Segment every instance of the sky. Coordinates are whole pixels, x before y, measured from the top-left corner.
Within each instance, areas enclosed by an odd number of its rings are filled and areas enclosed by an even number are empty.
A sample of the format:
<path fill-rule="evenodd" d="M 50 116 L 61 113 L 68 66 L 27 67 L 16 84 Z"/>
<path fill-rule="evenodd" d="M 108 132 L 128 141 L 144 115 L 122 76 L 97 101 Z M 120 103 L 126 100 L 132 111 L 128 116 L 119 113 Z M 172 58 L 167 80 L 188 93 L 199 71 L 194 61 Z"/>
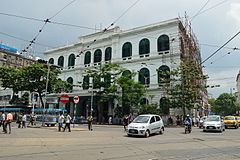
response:
<path fill-rule="evenodd" d="M 234 0 L 167 0 L 97 0 L 20 0 L 10 0 L 2 1 L 0 7 L 0 43 L 16 48 L 20 52 L 28 46 L 32 40 L 36 37 L 35 43 L 29 47 L 29 51 L 35 56 L 43 57 L 43 53 L 45 50 L 77 42 L 79 36 L 90 34 L 102 29 L 109 27 L 112 23 L 124 30 L 159 22 L 174 18 L 187 16 L 191 24 L 192 29 L 198 40 L 203 62 L 207 58 L 240 31 L 240 0 Z M 236 78 L 240 68 L 240 35 L 237 35 L 234 39 L 203 64 L 203 68 L 204 74 L 208 75 L 208 85 L 213 86 L 220 85 L 220 87 L 208 88 L 209 94 L 216 98 L 222 93 L 232 93 L 236 92 Z M 60 23 L 75 25 L 78 27 L 55 24 Z M 43 20 L 50 19 L 51 23 L 44 24 Z"/>

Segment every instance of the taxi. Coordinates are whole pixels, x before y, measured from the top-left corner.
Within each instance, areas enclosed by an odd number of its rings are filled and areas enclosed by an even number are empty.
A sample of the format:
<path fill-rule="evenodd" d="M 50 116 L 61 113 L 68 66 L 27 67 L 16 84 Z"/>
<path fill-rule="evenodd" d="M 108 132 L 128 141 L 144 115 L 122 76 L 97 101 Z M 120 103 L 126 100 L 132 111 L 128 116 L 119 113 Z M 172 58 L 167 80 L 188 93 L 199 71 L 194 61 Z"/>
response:
<path fill-rule="evenodd" d="M 239 126 L 237 119 L 235 116 L 225 116 L 224 119 L 225 128 L 233 127 L 237 129 Z"/>
<path fill-rule="evenodd" d="M 240 116 L 236 116 L 237 122 L 238 120 L 239 128 L 240 126 Z"/>

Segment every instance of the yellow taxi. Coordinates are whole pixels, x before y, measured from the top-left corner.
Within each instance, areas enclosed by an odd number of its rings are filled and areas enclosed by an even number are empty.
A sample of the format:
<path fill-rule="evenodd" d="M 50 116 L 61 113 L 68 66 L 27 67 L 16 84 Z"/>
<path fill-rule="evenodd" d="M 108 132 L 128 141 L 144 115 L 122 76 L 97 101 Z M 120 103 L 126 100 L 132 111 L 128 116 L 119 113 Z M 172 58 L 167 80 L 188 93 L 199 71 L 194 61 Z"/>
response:
<path fill-rule="evenodd" d="M 225 128 L 233 127 L 237 129 L 239 126 L 237 119 L 235 116 L 225 116 L 224 119 Z"/>
<path fill-rule="evenodd" d="M 239 128 L 240 126 L 240 116 L 236 116 L 237 122 L 238 120 Z"/>

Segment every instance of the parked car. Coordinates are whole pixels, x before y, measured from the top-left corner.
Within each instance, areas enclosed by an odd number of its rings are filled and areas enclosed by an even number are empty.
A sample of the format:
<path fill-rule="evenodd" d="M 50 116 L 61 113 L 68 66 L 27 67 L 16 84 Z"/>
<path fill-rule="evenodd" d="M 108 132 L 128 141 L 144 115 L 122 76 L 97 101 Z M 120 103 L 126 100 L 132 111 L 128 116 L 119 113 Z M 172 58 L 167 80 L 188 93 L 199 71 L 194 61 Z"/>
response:
<path fill-rule="evenodd" d="M 237 119 L 235 116 L 225 116 L 224 118 L 225 128 L 233 127 L 237 129 L 239 126 Z"/>
<path fill-rule="evenodd" d="M 162 118 L 158 115 L 152 114 L 144 114 L 136 117 L 127 127 L 127 135 L 129 136 L 134 135 L 138 135 L 142 136 L 149 137 L 149 135 L 156 133 L 163 134 L 164 130 L 164 126 Z"/>
<path fill-rule="evenodd" d="M 240 116 L 236 116 L 237 121 L 239 125 L 240 128 Z"/>
<path fill-rule="evenodd" d="M 225 131 L 225 128 L 223 120 L 222 121 L 221 116 L 217 115 L 211 115 L 207 117 L 203 123 L 203 132 L 210 131 L 218 131 L 220 132 Z"/>
<path fill-rule="evenodd" d="M 207 116 L 204 116 L 200 118 L 199 123 L 199 128 L 202 128 L 203 126 L 203 122 L 206 120 Z"/>

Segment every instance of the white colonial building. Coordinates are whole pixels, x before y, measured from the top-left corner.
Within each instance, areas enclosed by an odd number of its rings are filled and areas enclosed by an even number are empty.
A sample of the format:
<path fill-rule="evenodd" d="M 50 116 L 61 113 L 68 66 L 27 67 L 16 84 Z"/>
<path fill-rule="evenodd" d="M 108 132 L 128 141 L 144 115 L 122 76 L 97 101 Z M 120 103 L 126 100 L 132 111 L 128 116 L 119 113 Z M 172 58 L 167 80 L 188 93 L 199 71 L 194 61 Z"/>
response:
<path fill-rule="evenodd" d="M 45 58 L 49 63 L 63 67 L 60 78 L 69 82 L 74 85 L 72 92 L 67 94 L 71 97 L 78 95 L 80 96 L 80 103 L 77 104 L 76 111 L 76 115 L 85 117 L 87 112 L 89 109 L 91 99 L 93 99 L 93 112 L 95 112 L 95 116 L 102 116 L 106 118 L 110 115 L 114 115 L 114 109 L 117 105 L 112 103 L 106 104 L 102 110 L 99 109 L 96 102 L 95 96 L 92 95 L 91 89 L 84 89 L 78 86 L 79 82 L 88 81 L 90 80 L 84 78 L 85 69 L 90 69 L 108 63 L 116 63 L 130 71 L 134 71 L 138 73 L 135 78 L 135 80 L 147 85 L 147 95 L 153 95 L 145 97 L 148 102 L 160 104 L 162 98 L 164 98 L 165 94 L 164 88 L 159 86 L 160 80 L 159 76 L 159 71 L 170 71 L 178 67 L 183 57 L 187 57 L 196 62 L 200 67 L 201 60 L 200 53 L 195 38 L 192 34 L 192 32 L 187 30 L 180 20 L 177 18 L 170 20 L 161 22 L 124 31 L 117 27 L 97 33 L 79 37 L 79 41 L 77 43 L 49 50 L 45 52 Z M 203 106 L 207 106 L 207 94 L 205 90 L 200 92 L 202 98 L 201 105 Z M 70 101 L 66 105 L 66 109 L 73 113 L 74 107 L 73 102 L 70 97 Z M 64 107 L 64 104 L 59 103 L 59 108 Z"/>

